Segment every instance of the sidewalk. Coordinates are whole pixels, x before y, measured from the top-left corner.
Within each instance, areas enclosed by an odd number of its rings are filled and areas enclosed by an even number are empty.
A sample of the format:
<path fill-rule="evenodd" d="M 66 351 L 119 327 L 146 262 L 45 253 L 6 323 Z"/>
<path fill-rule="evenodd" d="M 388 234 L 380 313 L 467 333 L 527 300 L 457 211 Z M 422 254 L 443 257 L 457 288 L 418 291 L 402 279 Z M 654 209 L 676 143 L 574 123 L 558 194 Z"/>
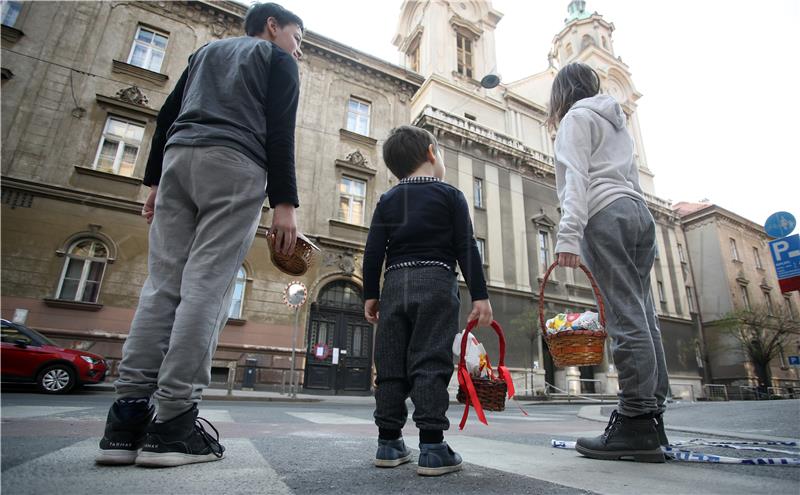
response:
<path fill-rule="evenodd" d="M 751 401 L 676 403 L 669 405 L 664 416 L 665 428 L 672 431 L 759 441 L 798 441 L 800 437 L 800 400 L 776 400 L 774 401 Z M 604 406 L 595 405 L 582 407 L 578 414 L 579 418 L 606 423 L 615 406 Z"/>

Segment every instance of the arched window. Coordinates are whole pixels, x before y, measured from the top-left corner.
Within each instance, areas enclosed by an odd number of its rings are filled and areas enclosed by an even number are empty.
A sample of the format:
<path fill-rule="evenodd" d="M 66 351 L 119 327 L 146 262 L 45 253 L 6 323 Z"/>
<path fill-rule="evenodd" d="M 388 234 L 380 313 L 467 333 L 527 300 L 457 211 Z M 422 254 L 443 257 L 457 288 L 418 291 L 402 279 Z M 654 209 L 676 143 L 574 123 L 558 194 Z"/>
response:
<path fill-rule="evenodd" d="M 91 303 L 96 303 L 99 295 L 99 291 L 106 264 L 108 260 L 108 250 L 105 244 L 96 239 L 88 238 L 82 238 L 73 243 L 66 254 L 66 258 L 60 279 L 56 297 L 58 299 Z"/>
<path fill-rule="evenodd" d="M 582 37 L 581 44 L 581 51 L 582 51 L 591 46 L 594 46 L 596 43 L 594 39 L 591 35 L 587 34 Z"/>
<path fill-rule="evenodd" d="M 241 319 L 245 293 L 245 289 L 247 278 L 247 273 L 243 265 L 238 271 L 234 286 L 233 295 L 229 309 L 228 316 L 230 318 L 237 319 Z"/>
<path fill-rule="evenodd" d="M 363 309 L 363 302 L 361 292 L 358 287 L 351 283 L 346 281 L 337 281 L 329 284 L 323 289 L 318 298 L 317 302 L 319 305 L 331 308 L 361 310 Z"/>

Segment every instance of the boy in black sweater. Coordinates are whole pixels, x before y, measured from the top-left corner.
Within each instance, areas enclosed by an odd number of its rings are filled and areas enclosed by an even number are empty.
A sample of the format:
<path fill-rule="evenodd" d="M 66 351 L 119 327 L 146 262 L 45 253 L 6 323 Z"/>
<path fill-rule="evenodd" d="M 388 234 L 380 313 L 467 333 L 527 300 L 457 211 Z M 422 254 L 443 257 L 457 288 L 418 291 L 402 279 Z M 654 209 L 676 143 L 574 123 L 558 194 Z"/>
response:
<path fill-rule="evenodd" d="M 445 167 L 435 137 L 427 131 L 413 126 L 402 126 L 393 130 L 383 147 L 384 161 L 400 183 L 382 195 L 373 215 L 364 256 L 365 318 L 372 323 L 378 323 L 375 348 L 376 378 L 376 409 L 374 415 L 379 435 L 375 466 L 395 467 L 411 460 L 411 454 L 403 442 L 401 431 L 407 419 L 406 399 L 410 395 L 415 407 L 413 418 L 420 431 L 420 452 L 417 474 L 433 476 L 461 470 L 461 457 L 444 442 L 443 431 L 450 427 L 446 414 L 449 404 L 448 385 L 453 372 L 452 343 L 458 332 L 459 298 L 456 263 L 460 266 L 474 303 L 468 320 L 478 319 L 480 325 L 487 325 L 493 320 L 480 258 L 465 197 L 459 190 L 443 182 Z M 380 274 L 385 258 L 386 264 L 383 288 L 379 290 Z"/>

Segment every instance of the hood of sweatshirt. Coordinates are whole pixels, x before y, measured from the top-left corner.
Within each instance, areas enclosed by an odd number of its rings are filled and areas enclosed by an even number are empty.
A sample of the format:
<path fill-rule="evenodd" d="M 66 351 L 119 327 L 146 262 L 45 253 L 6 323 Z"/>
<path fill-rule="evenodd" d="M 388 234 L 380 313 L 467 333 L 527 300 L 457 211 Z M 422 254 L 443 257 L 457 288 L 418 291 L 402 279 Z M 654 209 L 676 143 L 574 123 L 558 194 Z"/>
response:
<path fill-rule="evenodd" d="M 625 116 L 618 102 L 610 96 L 604 95 L 598 95 L 593 97 L 581 99 L 573 105 L 571 109 L 584 108 L 588 109 L 598 114 L 607 120 L 618 130 L 625 128 L 626 120 Z"/>

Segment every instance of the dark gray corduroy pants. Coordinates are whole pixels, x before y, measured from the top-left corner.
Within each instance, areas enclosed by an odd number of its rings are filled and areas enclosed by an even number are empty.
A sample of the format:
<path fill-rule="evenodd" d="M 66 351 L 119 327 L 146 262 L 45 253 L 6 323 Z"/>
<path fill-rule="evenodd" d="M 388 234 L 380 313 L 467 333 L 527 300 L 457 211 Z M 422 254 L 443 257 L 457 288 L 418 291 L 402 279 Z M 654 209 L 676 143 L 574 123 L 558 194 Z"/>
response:
<path fill-rule="evenodd" d="M 413 421 L 420 430 L 446 430 L 450 427 L 446 414 L 449 404 L 448 386 L 453 372 L 452 343 L 458 331 L 459 305 L 458 283 L 455 272 L 438 267 L 413 267 L 393 270 L 386 273 L 380 300 L 380 316 L 375 343 L 376 385 L 375 423 L 379 428 L 402 429 L 408 416 L 406 400 L 410 396 L 414 405 Z"/>

